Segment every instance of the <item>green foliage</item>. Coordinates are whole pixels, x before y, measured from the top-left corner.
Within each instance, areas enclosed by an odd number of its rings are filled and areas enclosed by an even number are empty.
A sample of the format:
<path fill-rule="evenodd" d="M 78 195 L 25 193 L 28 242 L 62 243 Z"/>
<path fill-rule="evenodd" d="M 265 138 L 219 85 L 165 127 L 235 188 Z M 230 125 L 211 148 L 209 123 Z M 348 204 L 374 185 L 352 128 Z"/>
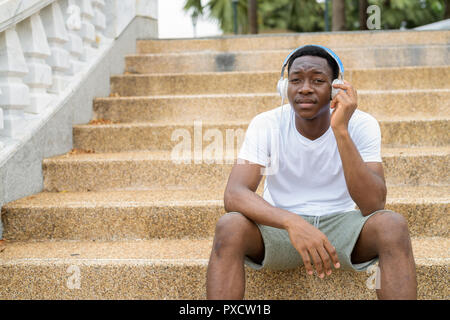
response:
<path fill-rule="evenodd" d="M 203 7 L 201 3 L 201 0 L 186 0 L 184 7 L 184 10 L 187 12 L 191 11 L 190 12 L 191 16 L 193 17 L 197 17 L 203 15 Z"/>
<path fill-rule="evenodd" d="M 320 4 L 315 1 L 295 0 L 280 0 L 276 1 L 266 0 L 258 0 L 259 12 L 257 13 L 261 16 L 260 23 L 260 27 L 262 30 L 267 29 L 286 29 L 299 32 L 306 31 L 308 32 L 322 30 L 324 29 L 324 4 Z"/>
<path fill-rule="evenodd" d="M 325 3 L 319 3 L 314 0 L 258 0 L 258 17 L 259 29 L 263 31 L 274 30 L 288 30 L 298 32 L 305 32 L 324 31 L 325 27 L 324 17 Z M 369 5 L 375 4 L 379 6 L 381 11 L 381 29 L 398 29 L 402 26 L 408 28 L 412 28 L 444 19 L 446 0 L 368 0 Z M 206 6 L 209 10 L 208 18 L 218 21 L 220 26 L 224 33 L 233 33 L 233 9 L 231 0 L 208 0 Z M 345 4 L 346 26 L 347 30 L 359 30 L 359 0 L 346 0 Z M 238 19 L 239 33 L 248 33 L 247 0 L 238 0 Z M 205 8 L 201 6 L 201 0 L 186 0 L 184 10 L 191 11 L 204 16 Z M 329 4 L 330 26 L 331 24 L 332 4 L 330 0 Z"/>
<path fill-rule="evenodd" d="M 379 6 L 381 10 L 381 25 L 382 29 L 399 29 L 402 25 L 403 20 L 406 23 L 405 28 L 412 28 L 444 19 L 445 0 L 370 0 L 368 5 L 375 4 Z"/>
<path fill-rule="evenodd" d="M 210 17 L 211 17 L 219 21 L 221 29 L 226 33 L 232 33 L 234 28 L 233 11 L 233 6 L 231 0 L 209 0 L 207 6 L 210 12 Z M 239 33 L 247 33 L 248 31 L 247 4 L 247 0 L 239 0 L 237 7 L 237 12 Z"/>

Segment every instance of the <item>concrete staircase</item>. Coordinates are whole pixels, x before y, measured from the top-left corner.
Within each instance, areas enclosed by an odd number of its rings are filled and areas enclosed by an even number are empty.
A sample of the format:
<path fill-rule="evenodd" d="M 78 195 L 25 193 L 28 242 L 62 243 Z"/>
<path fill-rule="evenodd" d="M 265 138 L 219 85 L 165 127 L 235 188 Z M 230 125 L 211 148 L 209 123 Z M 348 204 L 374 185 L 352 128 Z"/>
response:
<path fill-rule="evenodd" d="M 43 161 L 44 191 L 5 205 L 1 210 L 6 246 L 0 254 L 0 299 L 204 299 L 207 266 L 216 221 L 223 213 L 223 193 L 229 173 L 250 119 L 258 113 L 277 107 L 280 101 L 275 89 L 281 63 L 290 50 L 307 43 L 321 44 L 336 50 L 346 68 L 346 79 L 357 87 L 361 109 L 374 115 L 380 122 L 383 140 L 382 153 L 388 186 L 387 207 L 404 215 L 409 223 L 417 269 L 419 299 L 449 299 L 449 254 L 450 242 L 448 220 L 450 181 L 448 172 L 450 153 L 450 67 L 448 63 L 450 31 L 406 32 L 372 32 L 301 34 L 194 40 L 138 40 L 138 54 L 125 57 L 127 73 L 111 77 L 111 96 L 94 100 L 95 122 L 73 126 L 74 151 Z M 337 271 L 329 278 L 308 277 L 303 269 L 286 272 L 257 272 L 247 269 L 246 299 L 375 299 L 376 293 L 365 285 L 371 274 Z M 219 161 L 212 155 L 204 154 L 202 162 L 195 163 L 193 145 L 203 138 L 203 150 L 208 147 L 207 132 L 214 133 L 213 137 L 226 137 L 231 128 L 234 147 L 223 144 L 225 157 Z M 182 132 L 192 138 L 185 161 L 173 162 L 173 150 L 180 140 L 173 132 Z M 201 131 L 195 128 L 194 121 L 201 121 Z"/>

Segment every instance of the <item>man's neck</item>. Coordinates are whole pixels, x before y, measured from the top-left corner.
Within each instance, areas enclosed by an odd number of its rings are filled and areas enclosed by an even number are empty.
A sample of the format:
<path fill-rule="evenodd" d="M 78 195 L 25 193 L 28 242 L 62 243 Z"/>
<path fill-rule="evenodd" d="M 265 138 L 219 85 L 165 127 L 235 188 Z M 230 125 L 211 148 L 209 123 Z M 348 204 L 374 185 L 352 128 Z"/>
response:
<path fill-rule="evenodd" d="M 311 140 L 315 140 L 320 137 L 329 129 L 330 125 L 330 116 L 329 108 L 324 109 L 318 116 L 312 119 L 304 119 L 300 117 L 295 114 L 295 125 L 298 132 L 303 136 Z"/>

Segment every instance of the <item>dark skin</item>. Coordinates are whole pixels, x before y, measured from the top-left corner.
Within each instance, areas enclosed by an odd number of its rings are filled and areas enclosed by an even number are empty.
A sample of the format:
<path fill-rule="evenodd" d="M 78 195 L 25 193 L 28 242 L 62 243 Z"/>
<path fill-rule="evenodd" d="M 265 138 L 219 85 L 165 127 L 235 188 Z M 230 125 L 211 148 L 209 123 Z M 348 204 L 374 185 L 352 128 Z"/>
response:
<path fill-rule="evenodd" d="M 240 163 L 233 166 L 224 195 L 225 211 L 238 211 L 243 215 L 229 214 L 221 217 L 217 223 L 215 237 L 207 274 L 207 299 L 242 299 L 245 291 L 244 256 L 249 256 L 254 262 L 261 262 L 264 257 L 264 244 L 256 223 L 287 230 L 292 243 L 302 257 L 307 274 L 312 275 L 314 266 L 318 276 L 323 278 L 332 274 L 332 267 L 339 268 L 340 266 L 336 250 L 324 234 L 297 214 L 272 206 L 255 192 L 262 178 L 262 166 L 241 159 Z M 350 195 L 365 216 L 375 211 L 384 209 L 386 194 L 386 188 L 382 164 L 377 162 L 363 162 L 361 157 L 348 132 L 348 123 L 357 105 L 357 93 L 349 82 L 334 87 L 342 89 L 330 103 L 332 71 L 326 60 L 315 56 L 302 56 L 293 61 L 289 74 L 288 99 L 295 113 L 295 124 L 299 133 L 311 140 L 317 139 L 331 127 L 335 136 L 341 157 L 345 178 Z M 380 211 L 369 218 L 363 227 L 351 257 L 353 263 L 359 263 L 370 260 L 378 256 L 381 273 L 381 289 L 377 290 L 378 299 L 415 299 L 417 295 L 417 286 L 414 261 L 407 224 L 401 215 L 388 211 Z M 330 107 L 336 110 L 330 115 Z"/>

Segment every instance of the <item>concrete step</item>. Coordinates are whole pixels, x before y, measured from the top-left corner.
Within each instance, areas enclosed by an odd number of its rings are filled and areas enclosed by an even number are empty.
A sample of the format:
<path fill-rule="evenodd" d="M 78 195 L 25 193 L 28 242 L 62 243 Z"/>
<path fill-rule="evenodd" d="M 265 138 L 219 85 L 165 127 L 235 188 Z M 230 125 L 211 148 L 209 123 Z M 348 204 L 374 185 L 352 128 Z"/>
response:
<path fill-rule="evenodd" d="M 125 56 L 126 72 L 142 74 L 149 73 L 181 73 L 239 71 L 272 71 L 281 70 L 282 63 L 291 50 L 266 50 L 225 52 L 217 51 L 147 54 L 138 54 Z M 420 45 L 380 47 L 337 48 L 335 52 L 341 59 L 345 68 L 371 68 L 417 66 L 435 66 L 448 65 L 450 46 L 446 45 Z"/>
<path fill-rule="evenodd" d="M 17 200 L 4 205 L 2 209 L 3 235 L 6 239 L 16 241 L 44 240 L 120 240 L 164 238 L 169 239 L 196 238 L 206 238 L 214 236 L 215 225 L 219 217 L 224 214 L 223 201 L 224 189 L 187 189 L 181 190 L 162 189 L 156 190 L 113 191 L 107 192 L 72 192 L 54 193 L 44 192 Z M 448 227 L 443 221 L 448 213 L 450 206 L 450 186 L 388 186 L 388 192 L 386 208 L 400 213 L 407 218 L 412 236 L 448 236 Z M 261 183 L 257 193 L 262 196 L 263 183 Z"/>
<path fill-rule="evenodd" d="M 113 96 L 137 96 L 170 95 L 214 94 L 251 93 L 276 93 L 276 86 L 280 76 L 280 72 L 253 71 L 255 72 L 232 72 L 210 73 L 168 74 L 122 75 L 111 76 L 111 92 Z M 450 82 L 441 80 L 450 78 L 450 65 L 440 67 L 414 67 L 371 69 L 354 69 L 346 70 L 345 78 L 359 90 L 388 90 L 411 89 L 450 89 Z"/>
<path fill-rule="evenodd" d="M 175 121 L 171 122 L 149 123 L 150 122 L 135 123 L 101 124 L 75 125 L 73 129 L 73 142 L 75 148 L 90 150 L 97 152 L 114 152 L 148 150 L 165 150 L 170 151 L 186 139 L 190 150 L 195 150 L 193 141 L 202 140 L 205 147 L 220 142 L 224 153 L 226 149 L 235 148 L 235 153 L 239 151 L 247 129 L 249 121 L 234 121 L 217 123 L 198 121 L 180 123 Z M 382 143 L 387 146 L 443 146 L 450 145 L 450 116 L 448 119 L 436 120 L 387 120 L 379 121 L 382 134 Z M 183 139 L 178 135 L 182 134 Z"/>
<path fill-rule="evenodd" d="M 219 189 L 224 188 L 236 156 L 231 153 L 213 156 L 202 156 L 201 152 L 193 154 L 187 153 L 182 154 L 165 151 L 143 151 L 139 152 L 68 154 L 43 160 L 44 186 L 44 191 L 99 191 L 159 188 L 192 188 L 196 189 L 213 188 Z M 444 174 L 447 170 L 450 153 L 450 147 L 445 147 L 382 148 L 382 153 L 386 177 L 389 184 L 400 185 L 404 184 L 415 185 L 450 185 L 450 178 Z"/>
<path fill-rule="evenodd" d="M 447 45 L 450 41 L 450 31 L 393 31 L 375 31 L 328 32 L 277 34 L 267 34 L 247 36 L 237 36 L 215 38 L 193 39 L 163 40 L 137 40 L 137 52 L 142 54 L 147 53 L 193 52 L 210 50 L 226 52 L 233 51 L 267 50 L 294 49 L 302 45 L 311 44 L 316 44 L 325 46 L 332 49 L 343 48 L 379 47 L 390 46 L 421 45 Z"/>
<path fill-rule="evenodd" d="M 178 240 L 164 240 L 98 242 L 97 241 L 7 242 L 6 247 L 0 254 L 0 299 L 206 299 L 206 270 L 213 239 L 197 240 L 190 239 Z M 367 281 L 374 274 L 369 272 L 354 272 L 335 270 L 331 276 L 324 279 L 308 276 L 302 266 L 299 270 L 259 272 L 246 268 L 246 299 L 376 299 L 375 290 L 367 288 Z M 449 238 L 412 238 L 412 244 L 416 265 L 418 284 L 418 298 L 423 299 L 448 299 L 447 283 L 449 262 L 448 249 L 450 242 Z"/>
<path fill-rule="evenodd" d="M 251 94 L 220 94 L 198 95 L 162 96 L 138 97 L 119 97 L 95 98 L 93 107 L 95 119 L 106 119 L 115 122 L 174 121 L 181 119 L 185 121 L 201 120 L 206 121 L 216 121 L 220 119 L 224 121 L 229 121 L 237 119 L 244 120 L 250 120 L 257 114 L 272 109 L 281 104 L 281 99 L 277 93 L 265 93 Z M 384 91 L 366 90 L 358 90 L 358 108 L 371 114 L 378 119 L 387 116 L 391 119 L 400 118 L 406 120 L 414 118 L 427 119 L 450 118 L 450 89 L 433 89 L 429 90 L 388 90 Z"/>

